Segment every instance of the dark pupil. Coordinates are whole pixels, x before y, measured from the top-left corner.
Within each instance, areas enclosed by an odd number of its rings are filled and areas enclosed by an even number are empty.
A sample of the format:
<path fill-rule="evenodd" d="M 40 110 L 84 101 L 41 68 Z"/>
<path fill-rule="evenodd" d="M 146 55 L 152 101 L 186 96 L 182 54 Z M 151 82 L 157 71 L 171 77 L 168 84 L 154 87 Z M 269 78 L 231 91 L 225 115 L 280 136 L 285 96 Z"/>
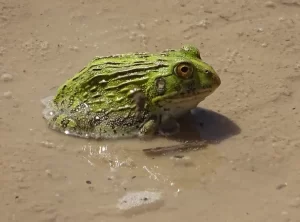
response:
<path fill-rule="evenodd" d="M 181 72 L 185 73 L 188 72 L 189 68 L 187 66 L 184 66 L 181 68 Z"/>

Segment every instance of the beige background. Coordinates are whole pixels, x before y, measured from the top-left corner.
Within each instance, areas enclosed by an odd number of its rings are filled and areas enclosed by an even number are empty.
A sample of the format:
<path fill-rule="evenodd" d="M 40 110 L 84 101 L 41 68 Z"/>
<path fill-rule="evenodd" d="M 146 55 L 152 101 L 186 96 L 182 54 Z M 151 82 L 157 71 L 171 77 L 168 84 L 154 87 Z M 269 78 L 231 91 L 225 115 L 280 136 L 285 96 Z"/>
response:
<path fill-rule="evenodd" d="M 300 222 L 300 136 L 299 132 L 300 88 L 300 0 L 276 0 L 272 2 L 260 0 L 192 0 L 188 1 L 168 0 L 143 1 L 139 0 L 83 0 L 79 1 L 61 0 L 1 0 L 0 5 L 0 132 L 0 221 L 42 221 L 53 222 L 68 221 L 72 222 L 83 221 L 170 221 L 287 222 Z M 189 160 L 177 163 L 168 156 L 150 158 L 141 153 L 142 148 L 176 143 L 165 139 L 156 139 L 146 143 L 136 140 L 110 142 L 106 141 L 90 141 L 68 137 L 48 129 L 41 115 L 42 109 L 40 99 L 55 93 L 55 88 L 78 71 L 97 55 L 142 51 L 156 52 L 169 48 L 177 48 L 186 43 L 191 43 L 200 48 L 203 59 L 214 66 L 223 81 L 221 87 L 200 106 L 215 111 L 201 115 L 205 123 L 202 132 L 205 138 L 217 139 L 219 143 L 209 145 L 208 149 L 184 154 Z M 156 190 L 164 192 L 163 203 L 131 218 L 115 210 L 116 201 L 127 191 Z M 108 150 L 99 154 L 99 147 Z"/>

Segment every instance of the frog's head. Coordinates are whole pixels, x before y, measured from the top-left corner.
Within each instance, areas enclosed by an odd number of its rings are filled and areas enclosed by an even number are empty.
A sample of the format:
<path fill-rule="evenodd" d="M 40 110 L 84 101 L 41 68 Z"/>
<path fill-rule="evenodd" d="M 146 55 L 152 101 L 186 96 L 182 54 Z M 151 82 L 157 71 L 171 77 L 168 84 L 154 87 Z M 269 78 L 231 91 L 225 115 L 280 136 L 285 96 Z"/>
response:
<path fill-rule="evenodd" d="M 168 59 L 168 66 L 165 70 L 155 77 L 157 96 L 152 100 L 165 104 L 166 101 L 169 104 L 175 104 L 181 107 L 190 108 L 195 106 L 216 90 L 221 85 L 221 81 L 215 70 L 208 64 L 203 61 L 201 57 L 198 49 L 190 45 L 186 45 L 178 50 L 168 50 L 163 53 L 163 59 Z"/>
<path fill-rule="evenodd" d="M 198 49 L 190 45 L 185 45 L 179 50 L 182 55 L 182 60 L 177 63 L 174 68 L 174 72 L 177 76 L 183 80 L 182 83 L 191 82 L 195 83 L 195 91 L 199 93 L 206 91 L 213 92 L 221 85 L 221 81 L 218 75 L 214 69 L 208 64 L 201 59 L 200 53 Z M 184 83 L 185 92 L 189 91 L 190 84 L 186 85 Z M 183 81 L 187 80 L 186 82 Z"/>

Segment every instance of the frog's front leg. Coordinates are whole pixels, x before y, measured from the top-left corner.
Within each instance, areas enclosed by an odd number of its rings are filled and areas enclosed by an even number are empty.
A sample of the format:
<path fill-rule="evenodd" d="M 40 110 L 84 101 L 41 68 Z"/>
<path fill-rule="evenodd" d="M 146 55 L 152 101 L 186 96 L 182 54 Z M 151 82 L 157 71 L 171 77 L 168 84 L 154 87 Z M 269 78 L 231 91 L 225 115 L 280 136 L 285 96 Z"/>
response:
<path fill-rule="evenodd" d="M 180 130 L 180 124 L 174 118 L 170 117 L 166 120 L 162 122 L 161 121 L 161 117 L 159 118 L 153 118 L 148 120 L 142 127 L 139 132 L 139 137 L 146 138 L 154 135 L 157 133 L 158 133 L 163 136 L 171 136 L 178 133 Z"/>
<path fill-rule="evenodd" d="M 171 136 L 180 132 L 180 124 L 175 120 L 177 119 L 172 118 L 168 118 L 167 120 L 162 123 L 159 127 L 159 134 L 163 136 Z"/>
<path fill-rule="evenodd" d="M 147 138 L 154 135 L 157 131 L 159 126 L 159 121 L 157 119 L 151 118 L 153 119 L 150 119 L 144 123 L 144 124 L 139 131 L 139 134 L 138 134 L 140 138 Z"/>

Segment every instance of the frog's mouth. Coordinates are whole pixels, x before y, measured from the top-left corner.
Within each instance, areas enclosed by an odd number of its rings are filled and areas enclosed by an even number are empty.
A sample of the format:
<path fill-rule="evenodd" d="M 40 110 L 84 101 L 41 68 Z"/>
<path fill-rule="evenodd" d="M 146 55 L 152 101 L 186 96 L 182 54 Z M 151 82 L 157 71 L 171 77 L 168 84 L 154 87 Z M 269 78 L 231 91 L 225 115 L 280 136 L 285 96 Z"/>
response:
<path fill-rule="evenodd" d="M 201 101 L 214 92 L 214 90 L 210 88 L 207 88 L 203 89 L 191 91 L 182 92 L 176 95 L 175 97 L 171 98 L 170 99 L 175 102 L 179 102 L 189 100 L 196 100 L 195 102 L 200 100 Z"/>
<path fill-rule="evenodd" d="M 210 88 L 207 88 L 203 89 L 197 90 L 182 92 L 176 92 L 158 97 L 153 100 L 153 102 L 159 102 L 162 106 L 167 103 L 181 106 L 194 106 L 198 104 L 202 101 L 208 96 L 213 93 L 214 90 Z"/>

